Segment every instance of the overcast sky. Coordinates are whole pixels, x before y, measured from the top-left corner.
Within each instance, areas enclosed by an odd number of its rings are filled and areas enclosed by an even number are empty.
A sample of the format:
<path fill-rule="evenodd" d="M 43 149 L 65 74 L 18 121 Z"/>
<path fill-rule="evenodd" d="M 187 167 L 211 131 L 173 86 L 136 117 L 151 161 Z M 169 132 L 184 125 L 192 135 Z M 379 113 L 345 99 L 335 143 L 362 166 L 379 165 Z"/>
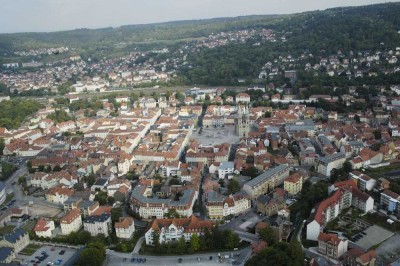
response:
<path fill-rule="evenodd" d="M 286 14 L 340 6 L 363 5 L 388 2 L 383 0 L 0 0 L 0 33 L 66 30 L 80 28 L 96 28 L 157 22 L 192 19 L 199 19 L 221 17 L 228 17 L 259 14 Z"/>

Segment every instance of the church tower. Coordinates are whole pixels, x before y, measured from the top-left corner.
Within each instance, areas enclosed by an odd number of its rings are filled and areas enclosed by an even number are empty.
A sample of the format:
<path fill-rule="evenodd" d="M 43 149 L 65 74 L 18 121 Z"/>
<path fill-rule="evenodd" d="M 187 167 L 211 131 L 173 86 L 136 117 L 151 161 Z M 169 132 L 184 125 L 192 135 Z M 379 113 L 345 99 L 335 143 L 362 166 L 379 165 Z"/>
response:
<path fill-rule="evenodd" d="M 243 112 L 241 105 L 238 108 L 238 113 L 236 118 L 235 119 L 235 130 L 236 134 L 240 137 L 248 137 L 249 131 L 250 133 L 249 109 L 247 105 L 246 105 Z"/>

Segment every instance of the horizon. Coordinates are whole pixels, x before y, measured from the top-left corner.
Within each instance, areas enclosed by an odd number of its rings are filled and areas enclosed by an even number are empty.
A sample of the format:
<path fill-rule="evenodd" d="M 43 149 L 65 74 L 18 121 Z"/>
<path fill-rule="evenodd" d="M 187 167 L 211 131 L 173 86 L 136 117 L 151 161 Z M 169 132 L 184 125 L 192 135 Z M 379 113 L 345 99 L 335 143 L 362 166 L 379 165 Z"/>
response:
<path fill-rule="evenodd" d="M 152 0 L 154 5 L 147 3 L 135 4 L 135 0 L 116 0 L 109 4 L 106 0 L 87 0 L 83 2 L 78 0 L 40 0 L 29 2 L 22 0 L 0 0 L 0 4 L 4 7 L 4 15 L 0 17 L 0 34 L 33 33 L 46 33 L 84 29 L 90 29 L 117 28 L 125 26 L 144 25 L 185 21 L 197 21 L 222 18 L 233 18 L 251 16 L 285 15 L 322 10 L 338 7 L 361 6 L 388 3 L 384 0 L 353 0 L 347 1 L 342 4 L 328 0 L 317 1 L 307 0 L 300 3 L 294 0 L 272 0 L 267 4 L 261 0 L 253 0 L 249 3 L 243 3 L 239 0 L 206 0 L 187 3 L 177 0 Z M 208 9 L 210 5 L 215 7 L 212 10 Z M 80 3 L 74 6 L 74 1 Z M 110 12 L 116 15 L 109 16 Z"/>

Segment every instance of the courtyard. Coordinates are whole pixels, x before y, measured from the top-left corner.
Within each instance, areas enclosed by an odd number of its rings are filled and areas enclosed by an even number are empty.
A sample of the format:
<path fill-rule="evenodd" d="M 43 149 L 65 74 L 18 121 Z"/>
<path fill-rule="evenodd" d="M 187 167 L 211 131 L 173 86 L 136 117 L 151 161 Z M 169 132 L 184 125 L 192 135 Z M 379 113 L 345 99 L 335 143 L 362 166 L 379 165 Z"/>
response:
<path fill-rule="evenodd" d="M 224 143 L 228 143 L 233 144 L 238 143 L 240 139 L 235 133 L 235 127 L 233 126 L 226 126 L 222 127 L 208 127 L 210 128 L 203 127 L 200 134 L 199 135 L 199 130 L 198 130 L 192 134 L 191 139 L 195 140 L 201 144 L 206 145 L 216 145 Z"/>

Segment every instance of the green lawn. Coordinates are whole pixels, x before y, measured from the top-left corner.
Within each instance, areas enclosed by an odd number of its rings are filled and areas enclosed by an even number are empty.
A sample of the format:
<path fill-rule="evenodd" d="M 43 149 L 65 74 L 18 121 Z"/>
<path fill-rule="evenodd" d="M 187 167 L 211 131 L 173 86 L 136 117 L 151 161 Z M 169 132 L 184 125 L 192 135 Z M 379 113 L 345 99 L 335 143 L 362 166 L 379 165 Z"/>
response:
<path fill-rule="evenodd" d="M 42 245 L 33 244 L 29 244 L 26 248 L 21 251 L 20 254 L 29 256 L 35 253 L 41 246 Z"/>
<path fill-rule="evenodd" d="M 389 224 L 387 221 L 388 218 L 384 216 L 382 216 L 377 213 L 372 213 L 374 214 L 369 213 L 359 218 L 372 224 L 373 224 L 377 225 L 386 229 L 393 232 L 399 232 L 400 230 L 400 222 L 394 222 L 393 224 Z"/>
<path fill-rule="evenodd" d="M 3 226 L 5 227 L 1 227 L 0 230 L 0 235 L 12 232 L 15 227 L 13 226 Z"/>
<path fill-rule="evenodd" d="M 391 164 L 387 166 L 374 169 L 369 169 L 371 168 L 366 169 L 363 172 L 371 177 L 376 178 L 382 177 L 386 172 L 391 172 L 389 171 L 397 170 L 400 168 L 400 164 L 396 163 L 397 164 Z"/>
<path fill-rule="evenodd" d="M 28 221 L 21 227 L 28 232 L 32 230 L 33 230 L 33 229 L 36 224 L 36 222 L 34 221 Z"/>

